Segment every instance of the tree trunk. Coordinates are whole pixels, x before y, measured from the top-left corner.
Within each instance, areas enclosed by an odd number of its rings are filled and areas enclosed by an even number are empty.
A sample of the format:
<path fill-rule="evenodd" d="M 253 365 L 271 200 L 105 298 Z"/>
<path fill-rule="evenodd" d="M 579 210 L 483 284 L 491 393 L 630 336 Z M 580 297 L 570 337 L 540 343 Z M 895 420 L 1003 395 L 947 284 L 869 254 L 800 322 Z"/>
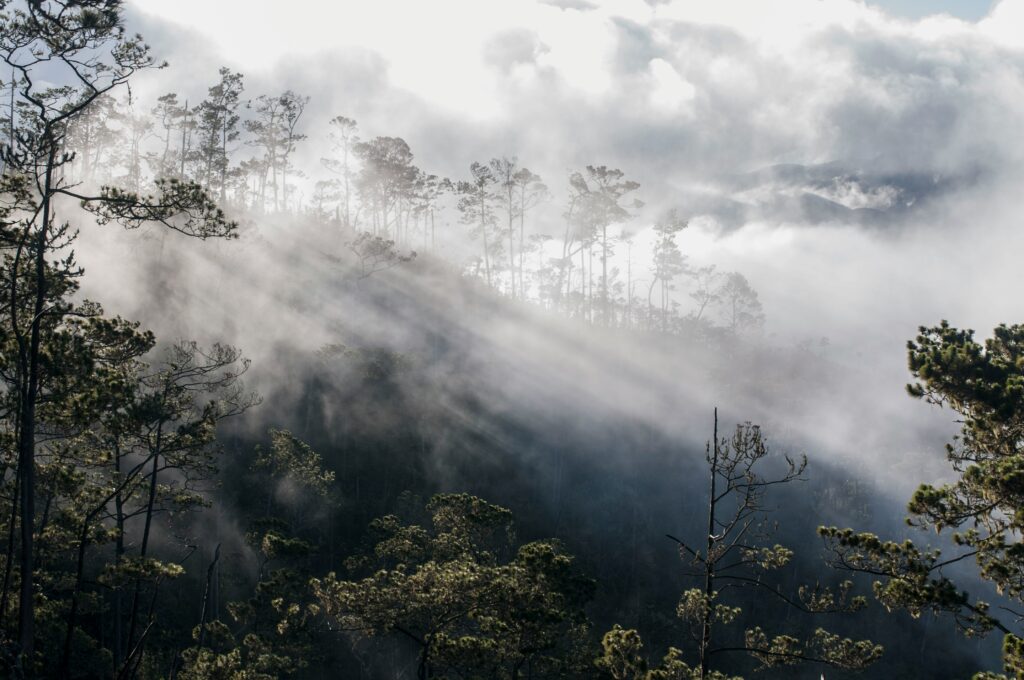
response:
<path fill-rule="evenodd" d="M 705 558 L 705 574 L 704 591 L 705 605 L 703 609 L 702 636 L 700 644 L 700 658 L 701 678 L 706 678 L 709 670 L 711 635 L 711 597 L 713 592 L 715 575 L 714 570 L 715 561 L 712 555 L 715 541 L 714 536 L 715 523 L 716 489 L 718 453 L 718 421 L 717 408 L 715 408 L 712 450 L 710 492 L 708 510 L 708 531 Z"/>
<path fill-rule="evenodd" d="M 212 583 L 219 559 L 221 545 L 219 542 L 215 549 L 214 556 L 207 570 L 206 581 L 201 609 L 200 626 L 200 632 L 198 642 L 198 647 L 203 647 L 205 640 L 205 625 L 208 621 L 209 607 L 211 596 Z"/>
<path fill-rule="evenodd" d="M 601 257 L 602 267 L 602 283 L 601 287 L 602 303 L 602 322 L 608 327 L 610 314 L 609 306 L 608 283 L 607 264 L 608 256 L 607 225 L 602 225 L 602 253 Z"/>
<path fill-rule="evenodd" d="M 16 80 L 16 69 L 12 67 L 11 76 L 11 90 L 9 104 L 9 118 L 8 141 L 8 148 L 13 151 L 15 147 L 16 111 L 15 102 Z M 6 169 L 6 162 L 2 168 Z M 12 553 L 8 553 L 9 557 Z"/>
<path fill-rule="evenodd" d="M 491 273 L 489 257 L 489 247 L 487 231 L 486 210 L 485 200 L 481 194 L 480 210 L 481 230 L 483 243 L 486 283 L 491 288 Z"/>
<path fill-rule="evenodd" d="M 123 660 L 123 590 L 119 585 L 113 592 L 113 615 L 114 619 L 113 626 L 113 665 L 116 672 Z M 117 529 L 117 534 L 115 544 L 115 569 L 121 565 L 125 551 L 124 535 L 125 529 L 124 500 L 120 490 L 115 497 L 115 521 Z M 115 445 L 115 469 L 120 479 L 121 467 L 121 455 L 119 447 Z"/>
<path fill-rule="evenodd" d="M 162 424 L 157 428 L 156 451 L 153 455 L 153 462 L 150 477 L 150 485 L 142 539 L 139 552 L 140 558 L 144 558 L 147 553 L 152 521 L 154 512 L 158 473 L 158 467 L 162 435 Z M 133 643 L 138 621 L 139 604 L 141 596 L 141 579 L 136 578 L 135 582 L 130 615 L 127 642 L 130 647 Z"/>
<path fill-rule="evenodd" d="M 520 196 L 520 211 L 519 215 L 520 219 L 519 230 L 519 263 L 518 261 L 519 276 L 520 296 L 525 299 L 526 295 L 524 280 L 524 252 L 525 241 L 524 237 L 525 227 L 525 195 L 526 187 L 522 186 Z"/>
<path fill-rule="evenodd" d="M 185 167 L 187 152 L 187 135 L 189 115 L 188 104 L 188 100 L 186 100 L 184 104 L 184 109 L 182 121 L 182 130 L 181 141 L 180 158 L 179 179 L 184 181 L 185 177 Z"/>
<path fill-rule="evenodd" d="M 221 150 L 220 185 L 220 202 L 222 206 L 226 201 L 226 174 L 228 165 L 227 142 L 227 137 L 228 133 L 227 126 L 227 117 L 228 113 L 225 109 L 225 117 L 221 132 L 222 139 Z"/>
<path fill-rule="evenodd" d="M 36 404 L 39 388 L 41 328 L 46 292 L 46 251 L 48 230 L 51 217 L 50 210 L 52 183 L 56 151 L 56 144 L 48 127 L 43 141 L 49 146 L 40 214 L 40 226 L 35 243 L 35 295 L 29 343 L 26 354 L 23 339 L 19 342 L 20 366 L 22 373 L 19 407 L 19 454 L 18 475 L 21 480 L 21 553 L 20 557 L 21 581 L 19 608 L 19 640 L 26 673 L 30 676 L 34 651 L 34 524 L 35 468 L 34 464 L 36 416 Z"/>
<path fill-rule="evenodd" d="M 2 587 L 0 591 L 0 623 L 2 623 L 2 616 L 7 610 L 10 594 L 10 587 L 14 561 L 14 553 L 16 530 L 20 496 L 20 482 L 16 474 L 14 481 L 14 485 L 9 521 L 5 565 Z"/>
<path fill-rule="evenodd" d="M 509 252 L 511 298 L 516 299 L 516 267 L 514 241 L 515 236 L 514 227 L 514 218 L 513 203 L 514 197 L 513 190 L 513 186 L 510 182 L 508 190 L 508 230 Z"/>

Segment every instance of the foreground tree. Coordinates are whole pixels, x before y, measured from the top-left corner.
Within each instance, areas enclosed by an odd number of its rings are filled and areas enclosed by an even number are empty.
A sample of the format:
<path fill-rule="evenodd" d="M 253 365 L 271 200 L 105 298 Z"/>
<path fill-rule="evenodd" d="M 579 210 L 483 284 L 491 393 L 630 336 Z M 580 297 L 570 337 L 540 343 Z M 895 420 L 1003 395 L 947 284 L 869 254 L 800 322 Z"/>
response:
<path fill-rule="evenodd" d="M 732 437 L 719 439 L 716 409 L 713 441 L 708 444 L 709 486 L 707 506 L 707 535 L 702 551 L 676 539 L 684 558 L 689 558 L 702 584 L 683 593 L 678 609 L 679 616 L 690 623 L 697 643 L 701 677 L 705 677 L 711 669 L 712 658 L 721 653 L 744 652 L 753 656 L 764 667 L 784 666 L 808 661 L 855 669 L 865 668 L 880 657 L 883 649 L 868 640 L 844 639 L 819 627 L 810 639 L 804 641 L 789 635 L 778 635 L 769 638 L 759 625 L 745 630 L 743 644 L 715 644 L 713 632 L 717 624 L 730 624 L 741 617 L 743 610 L 721 602 L 726 587 L 756 589 L 790 607 L 808 614 L 855 612 L 866 605 L 864 597 L 848 597 L 852 582 L 843 582 L 836 592 L 816 585 L 812 587 L 801 586 L 794 597 L 786 594 L 781 587 L 772 583 L 771 573 L 784 567 L 792 558 L 794 552 L 779 544 L 768 545 L 772 529 L 764 499 L 768 488 L 800 480 L 807 464 L 806 456 L 797 461 L 785 455 L 785 467 L 780 475 L 767 479 L 758 470 L 768 462 L 769 450 L 760 428 L 749 423 L 737 426 Z"/>
<path fill-rule="evenodd" d="M 999 326 L 985 343 L 976 342 L 973 331 L 956 329 L 944 321 L 938 327 L 922 328 L 916 339 L 908 343 L 909 369 L 917 381 L 907 387 L 911 396 L 953 410 L 962 424 L 960 433 L 947 447 L 947 457 L 958 478 L 948 485 L 920 485 L 908 505 L 910 526 L 948 534 L 959 550 L 947 558 L 939 550 L 920 547 L 912 541 L 885 541 L 873 534 L 823 526 L 819 531 L 832 551 L 835 567 L 875 575 L 875 597 L 890 610 L 903 610 L 916 617 L 925 612 L 951 615 L 958 628 L 969 636 L 986 634 L 996 629 L 1003 633 L 1005 677 L 983 672 L 977 678 L 1018 677 L 1024 669 L 1024 638 L 1020 617 L 1012 607 L 1003 607 L 1010 617 L 994 616 L 989 605 L 958 586 L 944 571 L 944 567 L 971 559 L 976 563 L 981 578 L 994 584 L 999 593 L 1016 603 L 1024 602 L 1024 545 L 1019 538 L 1024 530 L 1024 494 L 1020 483 L 1024 472 L 1024 325 Z"/>
<path fill-rule="evenodd" d="M 110 187 L 83 194 L 68 184 L 64 170 L 75 158 L 67 147 L 69 129 L 107 94 L 126 84 L 134 73 L 156 65 L 141 37 L 127 35 L 122 24 L 122 3 L 115 0 L 55 0 L 4 4 L 0 18 L 0 58 L 13 71 L 17 118 L 10 144 L 3 148 L 5 168 L 0 191 L 10 208 L 5 219 L 5 248 L 10 258 L 7 312 L 4 329 L 15 349 L 8 385 L 16 396 L 11 431 L 18 454 L 16 477 L 20 525 L 19 654 L 30 674 L 35 646 L 34 590 L 36 495 L 36 457 L 39 405 L 48 398 L 44 385 L 46 333 L 59 331 L 82 313 L 74 306 L 59 300 L 69 287 L 64 283 L 80 275 L 70 250 L 75 233 L 70 224 L 57 218 L 58 212 L 67 209 L 67 199 L 77 199 L 103 223 L 116 220 L 131 229 L 155 220 L 181 232 L 200 237 L 230 236 L 235 229 L 199 187 L 175 181 L 158 182 L 156 195 L 144 196 Z"/>
<path fill-rule="evenodd" d="M 605 676 L 615 680 L 742 680 L 737 677 L 730 677 L 716 671 L 711 671 L 702 675 L 700 668 L 693 668 L 682 659 L 683 654 L 678 648 L 671 647 L 659 665 L 653 666 L 648 662 L 643 653 L 643 642 L 637 631 L 624 629 L 617 625 L 603 636 L 601 654 L 595 661 L 595 665 Z"/>
<path fill-rule="evenodd" d="M 195 645 L 185 650 L 180 678 L 207 679 L 214 677 L 244 679 L 293 677 L 323 657 L 330 642 L 324 638 L 317 607 L 308 588 L 310 558 L 325 541 L 317 530 L 335 507 L 334 473 L 324 468 L 321 456 L 288 431 L 270 430 L 270 448 L 257 448 L 249 479 L 260 493 L 251 498 L 253 509 L 260 508 L 250 522 L 245 538 L 258 560 L 258 576 L 249 598 L 227 604 L 231 622 L 216 619 L 204 620 L 192 631 Z"/>
<path fill-rule="evenodd" d="M 342 580 L 333 574 L 313 582 L 314 594 L 340 630 L 367 636 L 397 635 L 411 642 L 418 652 L 417 677 L 421 679 L 451 677 L 484 677 L 498 679 L 570 677 L 586 668 L 585 637 L 587 622 L 582 607 L 593 597 L 594 583 L 580 574 L 571 556 L 555 541 L 536 541 L 513 549 L 510 511 L 466 494 L 440 494 L 426 505 L 432 522 L 427 526 L 406 523 L 394 515 L 377 519 L 371 527 L 379 538 L 372 554 L 352 561 L 351 567 L 370 574 L 357 580 Z"/>
<path fill-rule="evenodd" d="M 697 653 L 697 666 L 686 665 L 679 650 L 671 649 L 659 668 L 650 669 L 640 654 L 642 643 L 637 632 L 616 627 L 604 636 L 603 653 L 596 664 L 613 678 L 633 680 L 680 679 L 706 680 L 726 677 L 712 667 L 714 660 L 724 653 L 749 653 L 762 668 L 779 667 L 811 661 L 851 669 L 863 669 L 881 657 L 882 648 L 867 640 L 851 640 L 818 628 L 808 640 L 785 634 L 769 637 L 759 625 L 746 628 L 741 642 L 722 629 L 744 618 L 743 608 L 729 604 L 725 594 L 731 590 L 755 590 L 785 606 L 810 615 L 854 612 L 866 605 L 864 597 L 848 597 L 852 583 L 844 581 L 836 591 L 818 586 L 800 588 L 791 596 L 772 580 L 771 573 L 785 567 L 794 553 L 782 545 L 770 543 L 772 529 L 764 499 L 767 489 L 799 480 L 806 466 L 806 458 L 796 461 L 787 456 L 782 474 L 767 479 L 759 471 L 768 461 L 769 451 L 759 427 L 749 424 L 738 425 L 732 437 L 719 438 L 716 409 L 714 437 L 707 447 L 709 482 L 706 538 L 696 544 L 668 536 L 679 545 L 680 553 L 689 566 L 689 574 L 701 583 L 683 593 L 676 612 L 689 625 Z"/>

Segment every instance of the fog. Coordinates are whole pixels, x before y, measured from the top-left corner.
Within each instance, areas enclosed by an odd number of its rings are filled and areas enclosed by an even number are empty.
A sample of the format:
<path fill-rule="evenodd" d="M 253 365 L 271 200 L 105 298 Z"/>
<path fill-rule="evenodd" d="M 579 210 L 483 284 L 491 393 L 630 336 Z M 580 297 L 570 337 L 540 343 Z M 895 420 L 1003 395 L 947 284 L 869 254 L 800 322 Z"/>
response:
<path fill-rule="evenodd" d="M 917 484 L 951 478 L 942 446 L 958 429 L 952 415 L 907 397 L 906 341 L 943 319 L 986 335 L 996 324 L 1021 320 L 1019 190 L 1024 176 L 1024 42 L 1011 27 L 1024 24 L 1024 0 L 1002 0 L 976 22 L 939 14 L 911 20 L 854 0 L 759 2 L 391 2 L 329 8 L 322 2 L 210 3 L 137 0 L 128 20 L 171 65 L 133 80 L 132 101 L 144 111 L 165 91 L 199 102 L 222 64 L 245 74 L 246 97 L 289 89 L 311 97 L 300 124 L 298 203 L 311 205 L 314 181 L 326 178 L 328 120 L 340 114 L 357 119 L 361 137 L 401 136 L 426 172 L 465 180 L 471 162 L 512 155 L 543 178 L 552 194 L 526 221 L 530 233 L 561 234 L 570 172 L 589 164 L 619 168 L 640 185 L 641 206 L 618 229 L 634 238 L 630 249 L 619 243 L 611 265 L 649 282 L 653 224 L 671 207 L 690 222 L 677 241 L 690 266 L 741 272 L 757 292 L 767 320 L 761 330 L 739 337 L 696 338 L 608 329 L 570 319 L 535 302 L 511 300 L 466 273 L 478 246 L 451 205 L 438 222 L 440 248 L 365 279 L 356 277 L 347 235 L 306 218 L 242 214 L 238 241 L 198 244 L 152 228 L 128 235 L 111 226 L 83 229 L 77 253 L 87 271 L 82 294 L 170 339 L 180 337 L 237 344 L 254 362 L 248 381 L 266 397 L 241 428 L 254 439 L 269 426 L 289 425 L 328 446 L 355 420 L 387 431 L 397 414 L 353 408 L 355 369 L 331 364 L 330 346 L 401 352 L 409 367 L 396 381 L 403 398 L 428 404 L 416 415 L 430 483 L 438 489 L 489 489 L 529 517 L 554 516 L 551 533 L 568 536 L 605 497 L 645 509 L 650 536 L 674 530 L 695 514 L 693 473 L 717 406 L 727 423 L 760 422 L 779 449 L 810 456 L 809 480 L 865 479 L 879 510 L 873 527 L 901 533 L 899 510 Z M 692 283 L 683 277 L 673 295 L 684 316 L 692 307 Z M 346 396 L 304 393 L 318 379 Z M 524 484 L 508 471 L 533 477 L 537 490 L 517 497 Z M 784 506 L 796 515 L 808 493 L 787 496 Z M 579 535 L 592 537 L 600 520 L 591 518 Z M 444 413 L 444 425 L 431 427 L 429 413 Z"/>
<path fill-rule="evenodd" d="M 690 264 L 743 272 L 760 296 L 767 317 L 766 342 L 780 347 L 816 343 L 843 374 L 807 412 L 773 412 L 770 398 L 756 410 L 797 429 L 813 442 L 822 422 L 832 423 L 828 454 L 861 467 L 867 449 L 881 461 L 910 456 L 933 476 L 945 469 L 933 438 L 910 434 L 942 422 L 942 417 L 905 397 L 904 344 L 918 328 L 944 319 L 985 333 L 996 324 L 1020 318 L 1022 305 L 1014 294 L 1020 244 L 1015 197 L 1020 178 L 1024 51 L 1006 27 L 1024 4 L 1008 0 L 975 23 L 940 14 L 911 22 L 857 2 L 800 2 L 769 10 L 759 3 L 526 3 L 517 9 L 485 3 L 451 4 L 450 13 L 385 3 L 357 12 L 309 7 L 253 6 L 244 11 L 220 4 L 196 24 L 198 6 L 135 2 L 131 21 L 171 66 L 138 79 L 132 93 L 141 102 L 168 90 L 199 100 L 218 63 L 245 72 L 247 93 L 290 90 L 312 96 L 300 127 L 309 137 L 296 151 L 308 185 L 325 174 L 327 119 L 341 113 L 359 120 L 361 135 L 402 135 L 425 170 L 461 179 L 472 161 L 513 154 L 548 183 L 553 196 L 539 208 L 530 229 L 560 233 L 568 170 L 590 163 L 619 167 L 639 183 L 645 206 L 623 230 L 639 233 L 632 264 L 644 277 L 650 226 L 664 208 L 675 207 L 691 221 L 678 240 Z M 327 235 L 296 237 L 291 224 L 264 224 L 245 229 L 241 242 L 204 247 L 167 241 L 160 248 L 182 249 L 163 298 L 176 312 L 153 320 L 132 297 L 135 286 L 104 289 L 104 278 L 123 281 L 122 259 L 135 266 L 134 279 L 152 278 L 134 254 L 147 252 L 147 242 L 88 234 L 81 253 L 98 300 L 173 335 L 224 334 L 253 356 L 269 356 L 280 342 L 315 349 L 363 322 L 357 301 L 338 299 L 331 282 L 342 278 L 321 255 L 345 251 Z M 597 399 L 627 388 L 659 397 L 620 400 L 632 406 L 673 403 L 666 393 L 714 394 L 685 380 L 685 357 L 676 376 L 663 370 L 664 359 L 616 339 L 598 339 L 594 329 L 587 339 L 631 360 L 611 371 L 578 367 L 572 381 Z M 474 332 L 506 341 L 522 352 L 569 371 L 554 334 L 496 316 Z M 455 265 L 473 245 L 450 209 L 443 243 Z M 922 480 L 895 479 L 897 497 Z M 389 326 L 388 332 L 416 333 L 413 327 Z M 651 413 L 651 421 L 669 422 L 669 413 Z M 322 313 L 303 316 L 293 302 Z M 675 297 L 687 308 L 686 283 Z M 626 267 L 621 245 L 614 264 Z M 129 256 L 107 259 L 116 247 Z"/>

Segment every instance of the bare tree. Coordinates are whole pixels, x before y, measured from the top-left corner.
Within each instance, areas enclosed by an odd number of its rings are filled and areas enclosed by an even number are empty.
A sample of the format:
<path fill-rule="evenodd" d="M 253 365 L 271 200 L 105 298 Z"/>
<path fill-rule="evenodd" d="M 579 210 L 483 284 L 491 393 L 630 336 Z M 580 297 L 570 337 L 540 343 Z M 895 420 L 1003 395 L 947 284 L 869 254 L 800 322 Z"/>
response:
<path fill-rule="evenodd" d="M 706 537 L 692 543 L 670 536 L 678 545 L 691 575 L 701 584 L 684 592 L 676 612 L 689 624 L 697 648 L 701 679 L 711 675 L 714 657 L 722 653 L 741 652 L 750 654 L 764 666 L 777 666 L 810 661 L 850 668 L 863 668 L 879 658 L 883 649 L 869 641 L 843 639 L 819 627 L 808 641 L 782 634 L 769 639 L 759 626 L 746 629 L 742 644 L 719 643 L 716 630 L 741 618 L 743 609 L 725 603 L 725 592 L 731 589 L 756 589 L 788 606 L 808 614 L 826 614 L 858 611 L 867 604 L 864 597 L 849 597 L 852 582 L 843 582 L 836 591 L 818 586 L 800 588 L 795 595 L 789 595 L 771 581 L 770 573 L 785 566 L 793 556 L 792 550 L 771 542 L 774 529 L 764 497 L 769 488 L 802 480 L 807 463 L 806 457 L 795 459 L 784 455 L 784 468 L 777 477 L 765 477 L 757 470 L 769 459 L 769 449 L 759 426 L 748 423 L 738 425 L 731 437 L 719 437 L 717 409 L 715 411 L 713 440 L 707 443 L 708 486 Z"/>

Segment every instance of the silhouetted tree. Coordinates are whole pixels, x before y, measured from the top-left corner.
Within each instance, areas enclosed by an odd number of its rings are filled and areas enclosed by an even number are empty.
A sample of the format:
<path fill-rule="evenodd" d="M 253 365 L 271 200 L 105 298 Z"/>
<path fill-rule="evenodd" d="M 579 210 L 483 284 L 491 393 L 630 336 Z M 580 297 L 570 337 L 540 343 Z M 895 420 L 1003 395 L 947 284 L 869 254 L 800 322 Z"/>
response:
<path fill-rule="evenodd" d="M 357 134 L 357 124 L 355 120 L 342 116 L 336 116 L 329 121 L 331 128 L 329 136 L 334 151 L 340 154 L 341 158 L 322 158 L 321 162 L 330 170 L 340 176 L 341 199 L 345 210 L 341 216 L 341 222 L 346 230 L 351 230 L 354 226 L 354 216 L 352 212 L 352 196 L 355 174 L 352 164 L 355 146 L 359 141 Z"/>
<path fill-rule="evenodd" d="M 730 332 L 737 333 L 758 329 L 764 324 L 764 314 L 757 294 L 743 275 L 737 272 L 733 272 L 725 275 L 725 280 L 715 293 L 715 297 L 723 309 L 725 323 Z"/>
<path fill-rule="evenodd" d="M 685 258 L 682 254 L 676 241 L 676 236 L 688 226 L 688 222 L 680 217 L 675 209 L 671 209 L 664 218 L 655 223 L 654 230 L 656 237 L 653 253 L 653 277 L 648 292 L 648 304 L 649 316 L 653 319 L 653 308 L 652 297 L 655 286 L 660 287 L 660 311 L 662 332 L 668 332 L 668 319 L 671 302 L 672 283 L 677 277 L 686 272 Z"/>
<path fill-rule="evenodd" d="M 457 188 L 459 195 L 458 208 L 462 216 L 462 223 L 472 226 L 471 233 L 474 237 L 480 238 L 482 243 L 485 280 L 488 286 L 492 286 L 492 274 L 496 266 L 496 252 L 498 245 L 494 233 L 497 226 L 497 207 L 499 196 L 496 188 L 499 180 L 489 166 L 474 162 L 470 167 L 471 180 L 458 182 Z"/>
<path fill-rule="evenodd" d="M 403 220 L 411 206 L 418 170 L 413 164 L 413 155 L 405 140 L 393 137 L 377 137 L 367 142 L 358 142 L 352 147 L 361 164 L 357 185 L 363 208 L 370 211 L 372 222 L 370 231 L 374 235 L 392 239 L 401 245 Z"/>
<path fill-rule="evenodd" d="M 219 196 L 221 203 L 226 201 L 229 180 L 231 176 L 230 145 L 239 139 L 241 118 L 238 112 L 243 86 L 243 74 L 231 72 L 226 66 L 219 70 L 220 81 L 209 88 L 207 97 L 196 109 L 196 130 L 199 137 L 199 143 L 196 153 L 199 180 L 207 189 Z"/>

